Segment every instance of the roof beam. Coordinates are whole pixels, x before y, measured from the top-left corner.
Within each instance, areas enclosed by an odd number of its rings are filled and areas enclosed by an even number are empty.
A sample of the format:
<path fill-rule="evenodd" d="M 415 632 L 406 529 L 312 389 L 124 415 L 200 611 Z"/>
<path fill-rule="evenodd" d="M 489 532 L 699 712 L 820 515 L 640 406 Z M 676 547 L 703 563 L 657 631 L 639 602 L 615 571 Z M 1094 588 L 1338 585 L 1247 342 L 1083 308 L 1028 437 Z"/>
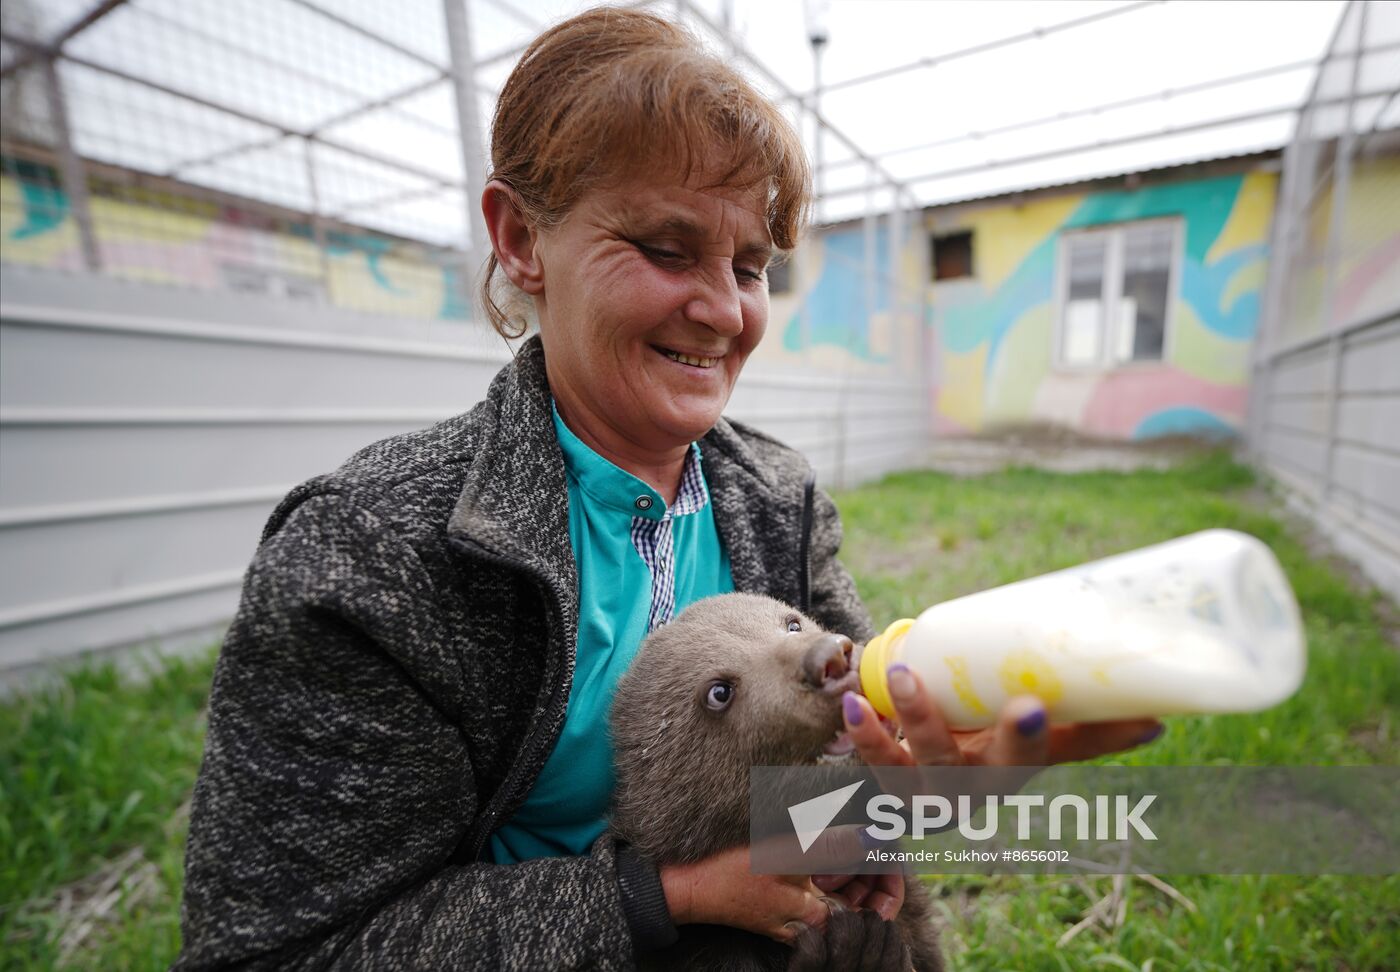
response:
<path fill-rule="evenodd" d="M 989 137 L 1133 106 L 1171 98 L 1299 70 L 1319 67 L 1325 61 L 1316 59 L 1306 59 L 1190 85 L 1169 88 L 1153 93 L 1112 102 L 1107 102 L 1081 109 L 1067 111 L 993 128 L 971 131 L 929 142 L 878 153 L 881 159 L 887 159 L 893 156 Z M 1366 49 L 1366 53 L 1381 53 L 1400 48 L 1400 41 Z M 827 171 L 856 164 L 856 160 L 845 159 L 827 166 Z"/>
<path fill-rule="evenodd" d="M 529 42 L 515 46 L 488 56 L 476 59 L 475 66 L 478 70 L 485 67 L 490 67 L 500 63 L 512 60 L 520 56 L 534 41 L 534 37 Z M 630 1 L 616 4 L 620 9 L 641 9 L 652 5 L 655 0 L 628 0 Z"/>
<path fill-rule="evenodd" d="M 307 137 L 319 138 L 325 130 L 378 109 L 392 106 L 395 102 L 422 92 L 442 82 L 444 77 L 434 76 L 412 84 L 381 98 L 369 101 L 323 120 L 305 133 Z M 224 160 L 248 152 L 267 148 L 296 133 L 282 132 L 272 136 L 238 144 L 205 155 L 182 161 L 165 172 L 168 177 L 176 177 L 180 171 Z M 441 126 L 431 125 L 413 114 L 398 113 L 455 138 L 457 133 Z"/>
<path fill-rule="evenodd" d="M 360 25 L 309 0 L 287 0 L 316 14 L 405 57 L 411 59 L 440 73 L 447 73 L 446 67 L 419 53 L 387 39 Z"/>
<path fill-rule="evenodd" d="M 23 69 L 36 60 L 46 55 L 51 57 L 57 55 L 67 42 L 126 2 L 126 0 L 102 0 L 102 1 L 57 33 L 54 38 L 46 43 L 41 43 L 34 40 L 20 41 L 10 37 L 5 38 L 21 48 L 20 54 L 0 71 L 0 77 L 7 77 Z"/>
<path fill-rule="evenodd" d="M 1292 104 L 1189 125 L 1164 128 L 1150 132 L 1080 144 L 1004 159 L 993 159 L 974 164 L 926 173 L 906 180 L 910 184 L 927 182 L 1022 164 L 1043 161 L 1059 157 L 1159 139 L 1176 135 L 1252 122 L 1287 114 L 1296 114 L 1303 106 Z M 827 199 L 854 195 L 879 187 L 863 184 L 826 192 Z M 1308 107 L 1327 106 L 1347 103 L 1348 99 L 1332 99 L 1315 103 Z M 1357 98 L 1384 96 L 1391 93 L 1387 91 L 1358 93 Z"/>
<path fill-rule="evenodd" d="M 801 96 L 792 91 L 785 82 L 752 53 L 742 41 L 709 18 L 692 0 L 678 0 L 681 8 L 697 19 L 713 33 L 729 43 L 735 55 L 745 61 L 790 99 L 801 100 Z M 817 121 L 820 129 L 824 129 L 879 174 L 887 184 L 908 198 L 911 203 L 917 205 L 917 199 L 906 184 L 892 175 L 877 159 L 866 152 L 852 139 L 834 126 L 812 106 L 806 108 Z M 823 194 L 824 199 L 831 194 Z"/>
<path fill-rule="evenodd" d="M 894 76 L 916 70 L 930 68 L 952 61 L 984 53 L 993 50 L 1043 38 L 1052 34 L 1076 28 L 1166 2 L 1168 0 L 1144 0 L 1046 27 L 1038 27 L 1030 31 L 943 54 L 935 55 L 860 76 L 822 84 L 821 94 Z M 805 101 L 813 96 L 816 92 L 807 92 L 797 97 Z"/>
<path fill-rule="evenodd" d="M 538 20 L 505 0 L 484 0 L 487 4 L 501 11 L 525 26 L 537 32 L 541 29 L 542 25 Z"/>
<path fill-rule="evenodd" d="M 412 163 L 384 156 L 366 149 L 334 141 L 314 131 L 296 129 L 245 111 L 95 62 L 65 53 L 63 58 L 73 64 L 163 93 L 267 128 L 286 136 L 296 136 L 362 159 L 419 177 L 439 186 L 461 188 L 461 181 L 444 178 L 441 174 L 420 168 Z M 26 47 L 32 46 L 30 42 L 0 30 L 0 37 L 19 46 Z"/>

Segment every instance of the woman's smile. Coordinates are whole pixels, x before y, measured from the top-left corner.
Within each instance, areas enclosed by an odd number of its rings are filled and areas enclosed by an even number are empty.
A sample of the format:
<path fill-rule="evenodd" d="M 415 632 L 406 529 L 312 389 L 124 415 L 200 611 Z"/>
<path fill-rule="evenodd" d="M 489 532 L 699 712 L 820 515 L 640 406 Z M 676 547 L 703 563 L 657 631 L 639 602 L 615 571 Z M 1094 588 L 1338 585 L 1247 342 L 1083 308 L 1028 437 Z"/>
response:
<path fill-rule="evenodd" d="M 670 360 L 677 362 L 683 365 L 704 371 L 712 369 L 722 359 L 723 355 L 713 356 L 688 353 L 669 348 L 654 346 L 652 347 Z"/>

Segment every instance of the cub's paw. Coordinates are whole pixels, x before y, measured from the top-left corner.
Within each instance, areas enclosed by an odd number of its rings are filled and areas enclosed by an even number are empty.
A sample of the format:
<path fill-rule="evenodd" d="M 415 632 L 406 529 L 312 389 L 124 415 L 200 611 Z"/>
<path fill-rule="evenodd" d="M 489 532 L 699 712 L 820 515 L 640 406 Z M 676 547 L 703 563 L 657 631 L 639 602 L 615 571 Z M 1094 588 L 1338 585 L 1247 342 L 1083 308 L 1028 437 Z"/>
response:
<path fill-rule="evenodd" d="M 895 922 L 882 919 L 871 910 L 855 911 L 840 909 L 832 912 L 824 930 L 808 928 L 797 937 L 788 968 L 789 972 L 906 972 L 910 967 L 910 956 L 899 927 Z"/>

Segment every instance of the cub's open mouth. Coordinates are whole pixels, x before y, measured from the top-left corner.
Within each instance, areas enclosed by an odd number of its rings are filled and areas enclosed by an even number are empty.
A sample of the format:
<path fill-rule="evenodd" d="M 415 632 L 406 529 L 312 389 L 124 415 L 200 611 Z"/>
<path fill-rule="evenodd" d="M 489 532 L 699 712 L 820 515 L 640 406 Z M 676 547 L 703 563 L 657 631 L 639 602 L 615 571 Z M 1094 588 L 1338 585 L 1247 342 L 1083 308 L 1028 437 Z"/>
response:
<path fill-rule="evenodd" d="M 843 763 L 858 759 L 854 741 L 845 729 L 841 728 L 826 742 L 822 745 L 818 761 L 822 763 Z M 877 714 L 880 726 L 892 737 L 899 738 L 897 724 L 883 716 Z"/>
<path fill-rule="evenodd" d="M 848 732 L 841 730 L 829 741 L 821 747 L 823 754 L 829 756 L 844 756 L 854 752 L 855 745 Z"/>

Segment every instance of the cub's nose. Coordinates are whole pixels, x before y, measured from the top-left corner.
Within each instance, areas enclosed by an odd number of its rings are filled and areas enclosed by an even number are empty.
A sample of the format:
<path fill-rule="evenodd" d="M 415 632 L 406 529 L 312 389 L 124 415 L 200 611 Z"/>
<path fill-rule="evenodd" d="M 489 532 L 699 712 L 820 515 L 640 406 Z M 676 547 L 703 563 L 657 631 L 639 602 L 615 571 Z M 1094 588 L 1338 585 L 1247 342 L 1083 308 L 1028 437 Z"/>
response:
<path fill-rule="evenodd" d="M 832 686 L 850 673 L 853 644 L 849 638 L 839 634 L 823 634 L 808 647 L 802 658 L 801 667 L 804 680 L 814 688 L 824 688 Z"/>

